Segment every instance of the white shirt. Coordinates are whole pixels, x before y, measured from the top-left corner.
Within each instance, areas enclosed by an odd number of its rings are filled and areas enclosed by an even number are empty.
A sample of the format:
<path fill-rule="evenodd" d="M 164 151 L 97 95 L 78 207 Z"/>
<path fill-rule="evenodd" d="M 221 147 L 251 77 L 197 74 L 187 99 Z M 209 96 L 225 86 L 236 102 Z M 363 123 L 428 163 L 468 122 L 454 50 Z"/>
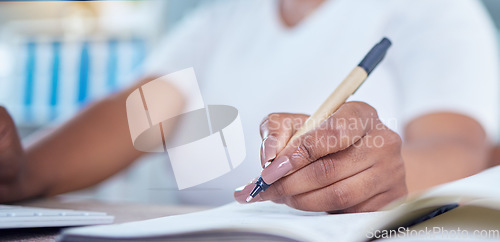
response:
<path fill-rule="evenodd" d="M 364 101 L 376 108 L 380 117 L 388 126 L 401 134 L 406 122 L 422 114 L 443 111 L 451 111 L 466 114 L 478 120 L 492 137 L 496 137 L 498 130 L 498 58 L 493 26 L 482 6 L 476 0 L 387 0 L 381 1 L 359 0 L 331 0 L 324 3 L 313 13 L 295 27 L 289 29 L 283 25 L 279 14 L 277 0 L 238 1 L 226 1 L 198 10 L 175 28 L 163 41 L 148 64 L 148 73 L 167 73 L 194 66 L 205 103 L 231 105 L 239 110 L 246 140 L 247 154 L 244 163 L 226 175 L 191 189 L 177 192 L 172 182 L 151 180 L 152 174 L 132 175 L 136 178 L 148 179 L 149 187 L 158 188 L 148 191 L 156 194 L 148 197 L 177 196 L 181 202 L 217 204 L 231 201 L 233 189 L 246 183 L 261 173 L 259 151 L 261 140 L 259 134 L 259 124 L 266 115 L 273 112 L 312 113 L 362 58 L 372 46 L 386 36 L 394 43 L 384 60 L 350 100 Z M 164 157 L 154 164 L 162 167 L 154 170 L 156 177 L 173 177 L 172 173 L 167 172 L 169 165 Z M 126 196 L 133 196 L 139 193 L 130 190 Z"/>

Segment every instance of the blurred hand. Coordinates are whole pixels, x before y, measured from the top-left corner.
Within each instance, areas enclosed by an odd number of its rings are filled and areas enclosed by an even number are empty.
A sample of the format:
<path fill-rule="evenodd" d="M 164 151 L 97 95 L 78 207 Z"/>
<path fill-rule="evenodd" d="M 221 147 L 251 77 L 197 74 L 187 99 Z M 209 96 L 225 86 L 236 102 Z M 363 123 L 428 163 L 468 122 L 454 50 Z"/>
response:
<path fill-rule="evenodd" d="M 375 109 L 366 103 L 358 102 L 348 102 L 315 129 L 306 133 L 287 145 L 289 140 L 309 116 L 300 114 L 275 113 L 268 116 L 261 125 L 261 135 L 263 139 L 261 151 L 261 163 L 263 167 L 269 160 L 275 160 L 263 170 L 262 177 L 266 183 L 273 184 L 266 191 L 259 194 L 252 201 L 271 200 L 278 203 L 284 203 L 291 207 L 302 210 L 315 211 L 326 211 L 335 213 L 375 211 L 392 201 L 407 194 L 404 165 L 401 153 L 401 138 L 394 132 L 381 123 Z M 235 191 L 235 199 L 243 204 L 255 184 L 251 183 L 246 186 Z"/>
<path fill-rule="evenodd" d="M 23 174 L 23 169 L 26 160 L 25 155 L 18 136 L 14 122 L 4 107 L 0 107 L 0 202 L 9 202 L 19 200 L 25 197 L 25 192 L 22 184 Z"/>

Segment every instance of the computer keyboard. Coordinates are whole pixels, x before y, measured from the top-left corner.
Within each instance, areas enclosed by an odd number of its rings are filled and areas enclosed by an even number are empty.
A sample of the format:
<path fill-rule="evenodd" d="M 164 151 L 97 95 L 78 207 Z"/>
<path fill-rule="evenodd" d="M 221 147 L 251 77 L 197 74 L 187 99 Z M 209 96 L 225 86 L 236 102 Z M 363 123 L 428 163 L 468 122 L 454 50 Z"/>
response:
<path fill-rule="evenodd" d="M 109 224 L 113 222 L 114 217 L 101 212 L 95 212 L 60 209 L 52 209 L 31 207 L 7 205 L 0 205 L 0 229 L 26 228 L 43 227 L 58 227 L 77 226 L 88 225 Z"/>

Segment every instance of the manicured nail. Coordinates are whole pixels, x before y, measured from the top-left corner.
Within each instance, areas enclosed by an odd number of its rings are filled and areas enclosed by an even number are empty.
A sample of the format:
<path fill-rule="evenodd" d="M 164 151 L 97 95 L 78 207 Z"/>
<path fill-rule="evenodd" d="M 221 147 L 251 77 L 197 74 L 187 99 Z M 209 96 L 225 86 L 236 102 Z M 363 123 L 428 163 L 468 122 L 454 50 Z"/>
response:
<path fill-rule="evenodd" d="M 268 137 L 264 139 L 261 145 L 261 153 L 260 151 L 261 159 L 261 163 L 264 169 L 264 164 L 269 161 L 275 158 L 276 157 L 277 143 L 276 139 L 272 137 Z"/>
<path fill-rule="evenodd" d="M 257 179 L 257 178 L 252 182 L 250 183 L 245 186 L 242 186 L 236 189 L 235 188 L 234 196 L 235 200 L 240 203 L 245 204 L 247 203 L 246 200 L 250 193 L 254 187 L 254 183 Z M 250 203 L 260 201 L 262 201 L 262 198 L 259 196 L 261 195 L 258 195 L 250 201 Z"/>
<path fill-rule="evenodd" d="M 256 182 L 258 178 L 254 178 L 256 179 L 251 180 L 247 185 L 239 187 L 234 190 L 234 198 L 237 202 L 242 203 L 248 203 L 245 201 L 255 185 L 254 186 L 255 180 Z"/>
<path fill-rule="evenodd" d="M 271 164 L 262 171 L 262 177 L 265 182 L 269 184 L 273 183 L 282 177 L 293 169 L 293 168 L 288 157 L 284 156 L 279 156 L 281 157 L 276 158 Z"/>
<path fill-rule="evenodd" d="M 241 186 L 235 189 L 235 192 L 239 192 L 243 190 L 244 190 L 245 187 L 248 186 L 248 185 L 244 186 Z"/>

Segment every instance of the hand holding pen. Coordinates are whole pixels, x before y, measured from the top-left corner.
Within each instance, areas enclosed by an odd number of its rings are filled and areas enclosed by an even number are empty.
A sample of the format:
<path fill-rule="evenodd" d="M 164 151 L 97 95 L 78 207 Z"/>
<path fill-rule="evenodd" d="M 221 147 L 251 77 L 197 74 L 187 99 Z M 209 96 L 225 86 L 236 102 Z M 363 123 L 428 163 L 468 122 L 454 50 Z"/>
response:
<path fill-rule="evenodd" d="M 299 114 L 271 114 L 261 124 L 261 135 L 263 139 L 261 154 L 261 161 L 264 167 L 268 161 L 274 160 L 262 170 L 261 177 L 244 187 L 235 191 L 235 199 L 242 203 L 254 201 L 272 200 L 298 209 L 311 211 L 354 212 L 373 211 L 382 207 L 391 201 L 406 194 L 404 162 L 401 156 L 401 140 L 398 134 L 389 129 L 379 120 L 376 110 L 368 104 L 360 102 L 343 103 L 359 86 L 383 57 L 390 43 L 385 39 L 375 47 L 311 117 Z"/>

